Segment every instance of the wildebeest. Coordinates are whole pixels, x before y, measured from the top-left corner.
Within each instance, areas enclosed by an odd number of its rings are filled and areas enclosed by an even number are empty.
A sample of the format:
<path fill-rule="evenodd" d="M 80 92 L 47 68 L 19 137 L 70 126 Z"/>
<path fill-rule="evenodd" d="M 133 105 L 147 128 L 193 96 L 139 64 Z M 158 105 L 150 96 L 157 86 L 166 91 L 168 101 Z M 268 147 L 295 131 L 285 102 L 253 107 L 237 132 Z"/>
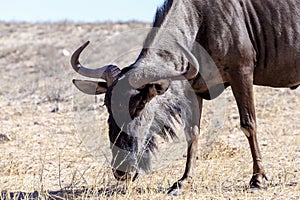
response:
<path fill-rule="evenodd" d="M 72 66 L 76 72 L 84 76 L 94 78 L 103 78 L 105 82 L 74 80 L 73 83 L 82 91 L 89 94 L 105 94 L 105 102 L 109 115 L 109 135 L 113 157 L 114 174 L 117 179 L 123 180 L 136 177 L 139 169 L 147 170 L 150 163 L 150 155 L 157 147 L 156 136 L 176 138 L 176 131 L 172 125 L 172 118 L 180 117 L 184 124 L 188 145 L 186 167 L 182 178 L 175 182 L 168 192 L 172 194 L 178 194 L 190 183 L 196 155 L 200 126 L 200 119 L 203 99 L 209 100 L 217 97 L 226 87 L 231 86 L 239 111 L 241 128 L 247 137 L 250 147 L 253 160 L 253 173 L 250 183 L 251 188 L 263 188 L 263 179 L 268 177 L 263 166 L 262 159 L 256 135 L 257 130 L 253 91 L 253 84 L 274 87 L 287 87 L 295 90 L 300 83 L 300 0 L 287 0 L 283 1 L 263 0 L 167 0 L 161 8 L 157 11 L 153 26 L 160 28 L 150 32 L 145 41 L 145 45 L 136 61 L 131 65 L 120 70 L 117 66 L 109 65 L 96 69 L 89 69 L 81 65 L 79 61 L 79 56 L 88 43 L 79 48 L 73 55 L 71 59 Z M 201 45 L 208 53 L 216 65 L 218 70 L 211 70 L 208 65 L 202 64 L 197 44 Z M 155 47 L 168 46 L 172 49 L 179 49 L 181 56 L 176 56 L 170 51 Z M 140 130 L 143 134 L 143 140 L 139 141 L 136 136 Z M 199 112 L 189 112 L 197 107 Z M 196 94 L 196 100 L 192 97 L 191 93 Z M 164 30 L 171 30 L 171 35 Z"/>

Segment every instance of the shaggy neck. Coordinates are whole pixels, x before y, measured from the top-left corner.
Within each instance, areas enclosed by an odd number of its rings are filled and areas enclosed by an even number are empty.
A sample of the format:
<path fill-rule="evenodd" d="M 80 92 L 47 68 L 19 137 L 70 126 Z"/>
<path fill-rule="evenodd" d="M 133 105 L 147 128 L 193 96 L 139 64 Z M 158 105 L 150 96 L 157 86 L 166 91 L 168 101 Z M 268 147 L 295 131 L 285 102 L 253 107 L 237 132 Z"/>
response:
<path fill-rule="evenodd" d="M 164 64 L 164 68 L 168 66 L 171 70 L 175 69 L 181 71 L 183 66 L 187 67 L 187 60 L 182 59 L 183 55 L 176 44 L 179 43 L 191 50 L 200 26 L 200 21 L 196 6 L 193 0 L 168 0 L 162 8 L 158 9 L 152 31 L 148 35 L 145 41 L 144 48 L 134 66 L 139 68 L 144 66 L 151 71 L 158 69 L 158 73 L 161 69 L 159 65 Z M 153 67 L 149 66 L 153 65 Z"/>
<path fill-rule="evenodd" d="M 165 41 L 160 38 L 167 40 L 176 40 L 182 43 L 181 44 L 191 48 L 195 39 L 197 33 L 199 29 L 199 18 L 196 7 L 193 0 L 173 0 L 171 1 L 167 1 L 166 5 L 170 7 L 163 7 L 162 10 L 157 10 L 156 18 L 153 26 L 158 29 L 156 35 L 151 42 L 151 46 L 157 47 L 162 43 L 167 43 L 170 41 Z"/>

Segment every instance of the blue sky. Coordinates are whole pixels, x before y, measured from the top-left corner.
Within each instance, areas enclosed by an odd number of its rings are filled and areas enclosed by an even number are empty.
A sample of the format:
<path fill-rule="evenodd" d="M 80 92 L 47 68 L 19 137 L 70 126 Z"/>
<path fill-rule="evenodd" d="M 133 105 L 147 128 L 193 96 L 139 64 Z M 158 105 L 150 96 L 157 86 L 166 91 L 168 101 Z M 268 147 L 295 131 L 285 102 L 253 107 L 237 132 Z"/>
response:
<path fill-rule="evenodd" d="M 1 4 L 0 11 L 0 21 L 28 21 L 32 22 L 55 21 L 69 20 L 77 22 L 84 22 L 121 21 L 136 20 L 148 22 L 152 21 L 157 7 L 162 4 L 165 0 L 79 0 L 15 0 L 0 0 Z"/>

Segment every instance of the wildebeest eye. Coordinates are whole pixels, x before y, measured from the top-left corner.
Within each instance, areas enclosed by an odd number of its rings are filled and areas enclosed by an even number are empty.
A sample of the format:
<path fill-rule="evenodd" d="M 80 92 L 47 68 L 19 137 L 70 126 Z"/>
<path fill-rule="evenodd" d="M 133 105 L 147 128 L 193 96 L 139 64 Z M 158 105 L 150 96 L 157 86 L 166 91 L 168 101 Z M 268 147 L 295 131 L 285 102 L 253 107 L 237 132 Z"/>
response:
<path fill-rule="evenodd" d="M 157 94 L 159 94 L 163 93 L 163 89 L 164 90 L 162 86 L 163 85 L 157 84 L 154 85 L 154 86 L 157 92 Z"/>

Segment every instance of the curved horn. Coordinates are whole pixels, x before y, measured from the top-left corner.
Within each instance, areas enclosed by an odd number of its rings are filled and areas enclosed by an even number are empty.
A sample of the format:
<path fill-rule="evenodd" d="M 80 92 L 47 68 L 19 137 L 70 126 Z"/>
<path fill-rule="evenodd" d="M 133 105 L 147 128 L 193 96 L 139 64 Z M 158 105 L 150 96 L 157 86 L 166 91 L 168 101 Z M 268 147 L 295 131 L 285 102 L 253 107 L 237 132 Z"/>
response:
<path fill-rule="evenodd" d="M 189 50 L 185 47 L 181 45 L 181 44 L 177 42 L 178 45 L 181 49 L 191 65 L 191 67 L 187 70 L 188 71 L 184 73 L 180 76 L 183 76 L 188 80 L 196 77 L 199 72 L 199 64 L 197 58 L 192 54 L 190 50 Z"/>
<path fill-rule="evenodd" d="M 164 79 L 177 80 L 188 80 L 193 78 L 196 77 L 199 71 L 199 65 L 198 61 L 194 55 L 192 54 L 190 50 L 180 44 L 180 43 L 176 42 L 189 62 L 190 66 L 185 72 L 181 73 L 177 72 L 172 72 L 168 71 L 164 74 L 156 73 L 159 74 L 154 77 L 153 78 L 152 74 L 156 75 L 154 73 L 150 71 L 155 71 L 155 69 L 150 70 L 148 69 L 141 69 L 141 70 L 143 74 L 135 74 L 133 71 L 129 77 L 129 82 L 131 86 L 135 88 L 139 88 L 151 82 L 153 82 Z M 136 69 L 139 71 L 138 66 Z M 149 73 L 150 74 L 146 74 L 144 73 Z"/>
<path fill-rule="evenodd" d="M 88 41 L 85 43 L 79 48 L 75 51 L 71 57 L 71 64 L 74 70 L 81 75 L 92 78 L 101 78 L 105 80 L 109 83 L 113 82 L 113 80 L 111 80 L 119 74 L 120 70 L 117 66 L 112 65 L 108 65 L 100 68 L 94 69 L 90 69 L 83 66 L 81 64 L 79 61 L 80 54 L 81 54 L 84 49 L 88 46 L 90 42 Z"/>

